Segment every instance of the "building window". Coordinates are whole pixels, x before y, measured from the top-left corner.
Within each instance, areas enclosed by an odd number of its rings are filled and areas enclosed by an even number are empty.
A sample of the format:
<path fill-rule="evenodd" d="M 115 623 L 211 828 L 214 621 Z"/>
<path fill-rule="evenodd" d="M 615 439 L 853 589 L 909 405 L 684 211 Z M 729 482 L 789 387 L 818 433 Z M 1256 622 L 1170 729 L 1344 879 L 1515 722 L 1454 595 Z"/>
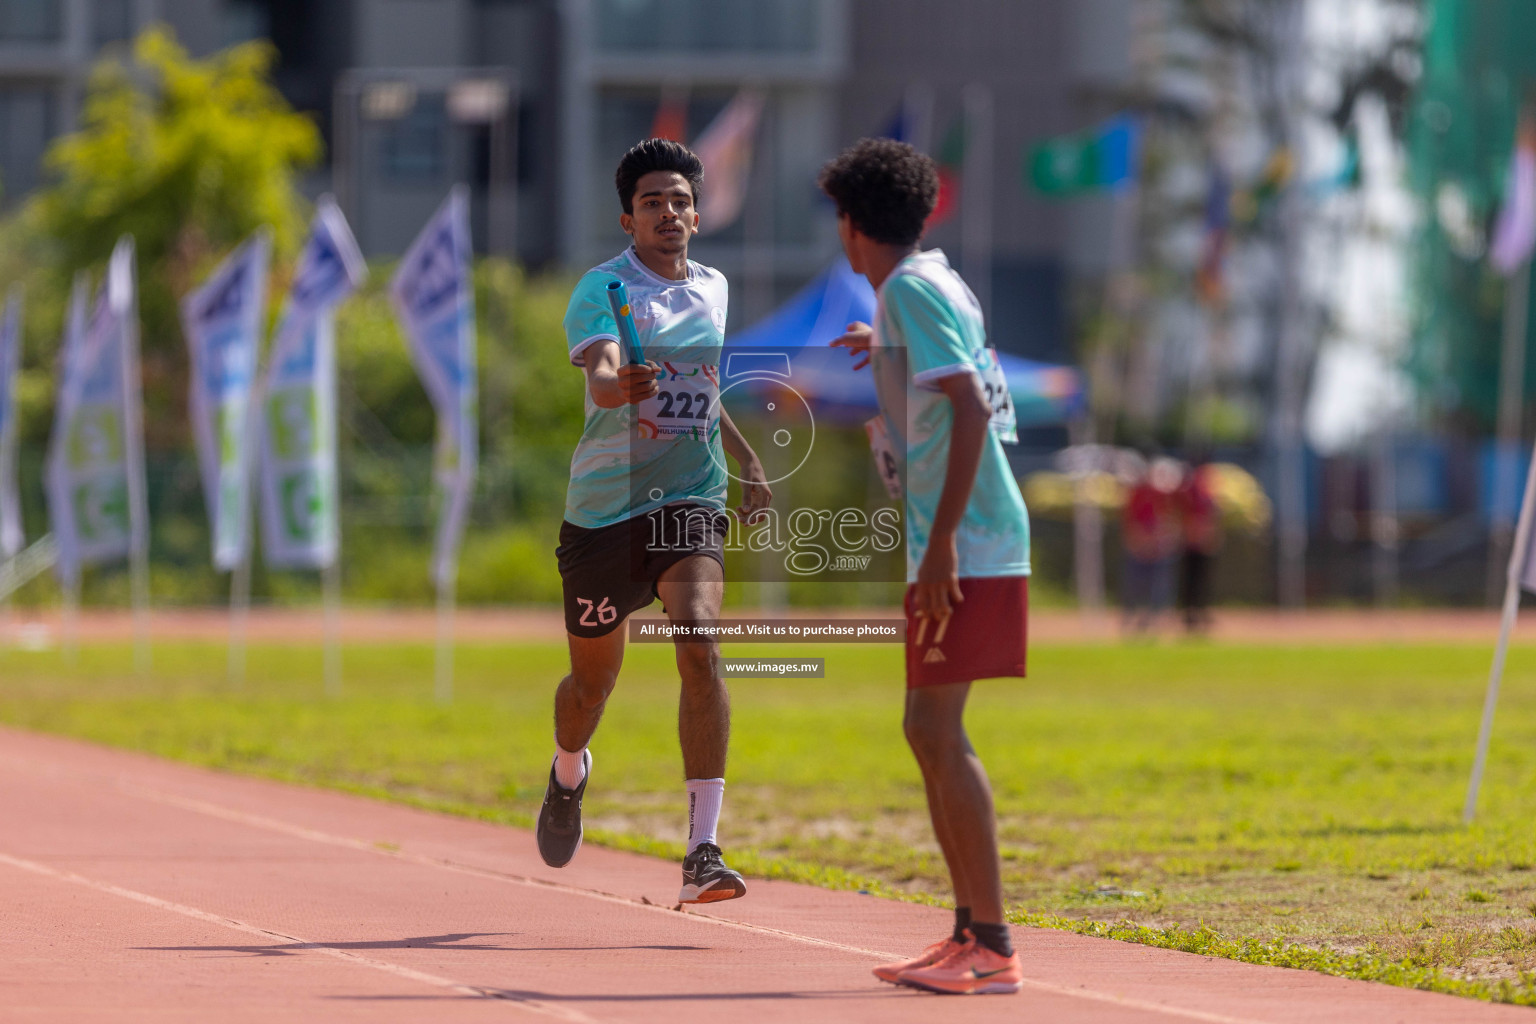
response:
<path fill-rule="evenodd" d="M 43 156 L 54 131 L 55 109 L 55 92 L 44 86 L 19 86 L 0 90 L 0 187 L 5 205 L 10 206 L 41 184 L 40 170 Z"/>
<path fill-rule="evenodd" d="M 220 9 L 220 35 L 222 45 L 227 47 L 257 39 L 269 37 L 270 33 L 269 5 L 255 0 L 225 0 Z"/>
<path fill-rule="evenodd" d="M 53 42 L 62 39 L 62 0 L 0 0 L 0 42 Z"/>
<path fill-rule="evenodd" d="M 594 19 L 598 49 L 608 52 L 681 52 L 788 54 L 809 54 L 817 51 L 817 31 L 822 0 L 594 0 Z"/>
<path fill-rule="evenodd" d="M 93 15 L 93 34 L 95 43 L 98 47 L 129 40 L 132 36 L 134 27 L 133 0 L 95 0 Z"/>
<path fill-rule="evenodd" d="M 445 168 L 448 124 L 444 99 L 441 94 L 422 94 L 417 97 L 409 112 L 383 128 L 380 153 L 381 172 L 387 180 L 420 182 L 438 180 L 443 176 Z"/>

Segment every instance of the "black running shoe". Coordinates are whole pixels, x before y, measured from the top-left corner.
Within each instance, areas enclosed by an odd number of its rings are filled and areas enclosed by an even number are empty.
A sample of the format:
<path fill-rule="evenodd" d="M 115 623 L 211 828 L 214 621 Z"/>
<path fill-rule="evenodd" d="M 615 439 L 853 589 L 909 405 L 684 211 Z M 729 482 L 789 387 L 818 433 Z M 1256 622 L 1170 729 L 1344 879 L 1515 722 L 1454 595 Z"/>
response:
<path fill-rule="evenodd" d="M 741 875 L 724 864 L 720 847 L 708 842 L 701 844 L 684 859 L 682 868 L 683 884 L 678 901 L 683 904 L 709 903 L 737 898 L 745 894 L 746 889 Z"/>
<path fill-rule="evenodd" d="M 581 845 L 583 834 L 581 815 L 582 798 L 591 772 L 592 759 L 589 751 L 584 751 L 585 773 L 580 783 L 573 789 L 566 789 L 557 782 L 553 764 L 536 828 L 536 838 L 540 854 L 547 865 L 558 868 L 568 864 Z"/>

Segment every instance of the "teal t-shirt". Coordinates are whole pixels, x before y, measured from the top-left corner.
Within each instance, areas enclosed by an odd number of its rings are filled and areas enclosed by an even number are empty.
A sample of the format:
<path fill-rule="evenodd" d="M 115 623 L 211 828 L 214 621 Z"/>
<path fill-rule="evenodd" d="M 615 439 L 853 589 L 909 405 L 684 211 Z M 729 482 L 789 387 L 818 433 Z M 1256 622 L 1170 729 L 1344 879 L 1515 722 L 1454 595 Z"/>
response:
<path fill-rule="evenodd" d="M 936 382 L 958 372 L 980 375 L 986 356 L 986 336 L 979 303 L 939 249 L 914 254 L 903 261 L 878 289 L 872 367 L 883 413 L 893 444 L 906 452 L 907 581 L 915 583 L 944 483 L 953 425 L 953 407 Z M 998 436 L 989 428 L 973 489 L 956 535 L 960 577 L 1024 576 L 1030 574 L 1028 513 Z"/>
<path fill-rule="evenodd" d="M 617 326 L 607 299 L 607 285 L 617 277 L 626 285 L 640 343 L 647 358 L 663 365 L 659 396 L 642 404 L 605 409 L 597 405 L 585 387 L 585 426 L 572 458 L 564 519 L 585 529 L 607 526 L 669 504 L 687 502 L 724 509 L 728 480 L 718 426 L 718 371 L 728 303 L 727 281 L 719 272 L 691 261 L 686 281 L 667 280 L 644 266 L 631 248 L 584 274 L 573 293 L 563 322 L 572 364 L 582 368 L 586 349 L 601 338 L 618 341 Z"/>

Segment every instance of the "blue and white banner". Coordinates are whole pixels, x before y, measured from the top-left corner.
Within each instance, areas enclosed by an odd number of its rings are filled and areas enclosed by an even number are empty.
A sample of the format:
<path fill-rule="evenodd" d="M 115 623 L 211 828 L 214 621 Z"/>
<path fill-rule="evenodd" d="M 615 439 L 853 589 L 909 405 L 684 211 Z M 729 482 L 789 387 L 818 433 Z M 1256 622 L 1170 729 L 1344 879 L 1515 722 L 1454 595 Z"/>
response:
<path fill-rule="evenodd" d="M 458 553 L 473 494 L 478 458 L 478 394 L 476 335 L 467 188 L 456 186 L 402 259 L 391 286 L 391 298 L 423 384 L 438 414 L 434 475 L 439 519 L 432 574 L 439 588 L 450 589 L 456 577 Z"/>
<path fill-rule="evenodd" d="M 229 256 L 198 289 L 182 301 L 181 314 L 191 362 L 190 410 L 212 536 L 213 563 L 221 571 L 234 570 L 248 549 L 250 472 L 253 459 L 252 401 L 260 342 L 265 325 L 268 269 L 271 249 L 270 233 L 260 231 Z"/>
<path fill-rule="evenodd" d="M 147 547 L 148 527 L 146 511 L 137 326 L 136 277 L 133 240 L 125 235 L 114 250 L 106 276 L 87 315 L 85 280 L 76 277 L 63 353 L 55 422 L 46 469 L 50 516 L 60 546 L 59 567 L 67 579 L 85 566 L 124 558 Z"/>
<path fill-rule="evenodd" d="M 20 287 L 13 287 L 6 303 L 3 319 L 0 323 L 0 557 L 11 559 L 23 549 L 25 538 L 19 498 L 17 455 L 16 381 L 20 362 L 22 299 Z"/>
<path fill-rule="evenodd" d="M 273 341 L 260 399 L 261 472 L 259 482 L 264 560 L 269 567 L 322 569 L 334 565 L 340 549 L 336 468 L 336 402 L 334 309 L 366 279 L 366 265 L 342 213 L 329 196 L 321 200 L 293 279 Z"/>

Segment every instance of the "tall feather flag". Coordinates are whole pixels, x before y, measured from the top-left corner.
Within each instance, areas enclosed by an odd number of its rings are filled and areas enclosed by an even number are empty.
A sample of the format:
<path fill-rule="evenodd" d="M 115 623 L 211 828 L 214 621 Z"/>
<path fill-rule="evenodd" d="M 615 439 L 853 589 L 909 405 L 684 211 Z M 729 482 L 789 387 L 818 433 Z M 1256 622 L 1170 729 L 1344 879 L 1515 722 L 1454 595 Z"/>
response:
<path fill-rule="evenodd" d="M 344 217 L 334 202 L 327 196 L 320 202 L 290 287 L 272 345 L 260 395 L 260 499 L 264 561 L 270 567 L 324 569 L 335 564 L 339 551 L 339 530 L 336 451 L 335 307 L 356 289 L 366 277 L 366 265 Z"/>
<path fill-rule="evenodd" d="M 18 554 L 24 545 L 24 532 L 19 498 L 17 450 L 16 380 L 19 370 L 21 335 L 22 296 L 18 286 L 13 287 L 6 303 L 3 320 L 0 320 L 0 557 L 8 559 Z"/>
<path fill-rule="evenodd" d="M 1489 249 L 1489 261 L 1500 274 L 1508 276 L 1529 260 L 1536 245 L 1536 123 L 1528 112 L 1521 116 L 1505 186 L 1504 200 L 1500 210 Z"/>
<path fill-rule="evenodd" d="M 438 425 L 434 476 L 438 493 L 439 521 L 432 576 L 440 590 L 451 590 L 457 571 L 458 552 L 474 487 L 478 445 L 478 396 L 476 338 L 467 188 L 457 185 L 402 258 L 389 292 L 423 386 L 437 411 Z"/>
<path fill-rule="evenodd" d="M 59 392 L 46 472 L 50 520 L 60 546 L 58 569 L 65 580 L 77 577 L 81 567 L 130 557 L 141 561 L 148 544 L 138 352 L 136 291 L 133 240 L 126 235 L 115 248 L 105 278 L 88 313 L 85 277 L 76 277 L 63 353 Z"/>
<path fill-rule="evenodd" d="M 222 571 L 234 570 L 249 548 L 249 488 L 254 445 L 252 397 L 256 382 L 259 349 L 266 322 L 267 273 L 271 247 L 270 234 L 262 230 L 229 255 L 201 287 L 183 300 L 181 313 L 191 364 L 189 403 L 212 537 L 214 567 Z"/>
<path fill-rule="evenodd" d="M 765 93 L 755 89 L 741 89 L 695 141 L 692 148 L 703 164 L 704 176 L 703 195 L 699 206 L 700 234 L 705 235 L 729 226 L 739 218 L 744 206 L 758 127 L 766 100 Z"/>

